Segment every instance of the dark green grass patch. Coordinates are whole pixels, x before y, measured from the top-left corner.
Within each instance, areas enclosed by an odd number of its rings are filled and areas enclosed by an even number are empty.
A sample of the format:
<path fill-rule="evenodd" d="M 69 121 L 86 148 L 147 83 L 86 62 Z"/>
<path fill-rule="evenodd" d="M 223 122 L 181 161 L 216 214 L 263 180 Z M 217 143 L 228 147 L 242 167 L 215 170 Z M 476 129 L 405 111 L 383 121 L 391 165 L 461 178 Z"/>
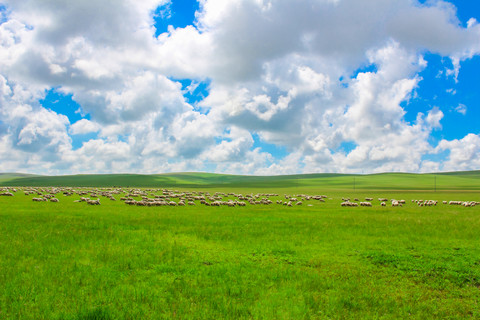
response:
<path fill-rule="evenodd" d="M 265 192 L 272 188 L 281 192 L 293 189 L 305 189 L 310 191 L 318 189 L 324 192 L 348 190 L 365 192 L 374 190 L 383 191 L 464 191 L 468 190 L 475 191 L 480 190 L 480 171 L 427 174 L 389 173 L 360 175 L 338 174 L 309 174 L 274 176 L 248 176 L 202 173 L 177 173 L 150 175 L 128 174 L 73 175 L 57 176 L 39 176 L 15 174 L 0 174 L 0 186 L 59 186 L 92 187 L 108 187 L 117 186 L 128 187 L 197 188 L 223 190 L 227 188 L 239 189 L 258 190 Z"/>

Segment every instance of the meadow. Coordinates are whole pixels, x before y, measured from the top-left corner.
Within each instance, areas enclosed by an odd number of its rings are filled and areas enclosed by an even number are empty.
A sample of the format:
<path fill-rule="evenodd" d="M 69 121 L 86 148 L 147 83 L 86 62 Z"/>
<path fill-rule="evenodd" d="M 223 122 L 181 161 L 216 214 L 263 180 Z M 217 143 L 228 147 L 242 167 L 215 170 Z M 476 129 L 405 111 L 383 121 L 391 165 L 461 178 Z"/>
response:
<path fill-rule="evenodd" d="M 239 207 L 208 207 L 201 205 L 178 207 L 138 207 L 102 198 L 100 207 L 73 202 L 81 197 L 57 195 L 58 203 L 31 201 L 36 195 L 26 195 L 18 188 L 13 197 L 0 197 L 0 319 L 417 319 L 451 319 L 480 318 L 480 206 L 468 207 L 444 205 L 443 200 L 480 201 L 480 172 L 464 172 L 432 175 L 391 174 L 358 176 L 344 175 L 312 175 L 257 177 L 200 174 L 75 176 L 49 177 L 8 174 L 0 176 L 0 186 L 33 186 L 134 187 L 174 188 L 179 191 L 196 190 L 213 193 L 217 191 L 250 194 L 266 192 L 277 193 L 271 200 L 285 200 L 284 194 L 328 195 L 325 202 L 305 201 L 302 206 L 262 205 Z M 373 197 L 373 207 L 340 207 L 343 197 L 363 199 Z M 379 197 L 407 200 L 403 207 L 379 206 Z M 432 199 L 440 201 L 436 207 L 418 207 L 411 199 Z"/>

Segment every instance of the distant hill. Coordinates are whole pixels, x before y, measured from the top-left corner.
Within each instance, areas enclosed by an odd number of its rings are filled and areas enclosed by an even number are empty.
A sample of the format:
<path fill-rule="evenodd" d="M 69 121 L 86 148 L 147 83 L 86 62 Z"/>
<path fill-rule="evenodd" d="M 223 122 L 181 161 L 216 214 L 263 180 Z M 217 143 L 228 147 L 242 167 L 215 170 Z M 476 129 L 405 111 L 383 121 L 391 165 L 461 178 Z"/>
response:
<path fill-rule="evenodd" d="M 136 174 L 89 174 L 79 175 L 45 176 L 11 173 L 0 174 L 0 186 L 49 186 L 94 187 L 143 187 L 166 188 L 231 188 L 244 189 L 291 188 L 327 190 L 423 190 L 427 191 L 440 190 L 480 190 L 480 171 L 466 171 L 430 174 L 388 173 L 360 175 L 342 174 L 308 174 L 273 176 L 251 176 L 205 173 L 173 173 L 148 175 Z"/>
<path fill-rule="evenodd" d="M 38 175 L 37 175 L 21 173 L 0 173 L 0 184 L 3 182 L 10 181 L 16 179 L 27 178 L 38 177 L 42 177 Z"/>

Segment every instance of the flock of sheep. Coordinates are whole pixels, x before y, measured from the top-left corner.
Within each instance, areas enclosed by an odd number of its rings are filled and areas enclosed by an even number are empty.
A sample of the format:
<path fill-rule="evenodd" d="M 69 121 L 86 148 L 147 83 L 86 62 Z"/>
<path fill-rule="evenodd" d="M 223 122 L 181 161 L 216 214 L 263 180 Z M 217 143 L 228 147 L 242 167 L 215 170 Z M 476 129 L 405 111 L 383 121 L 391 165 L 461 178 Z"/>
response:
<path fill-rule="evenodd" d="M 34 195 L 32 202 L 59 202 L 58 194 L 62 194 L 66 197 L 76 195 L 81 197 L 73 202 L 94 205 L 101 205 L 100 196 L 116 202 L 116 196 L 127 205 L 136 206 L 194 206 L 198 204 L 208 206 L 226 206 L 231 207 L 253 205 L 270 205 L 275 204 L 290 207 L 303 205 L 312 206 L 314 202 L 324 202 L 329 198 L 325 195 L 308 195 L 304 194 L 292 195 L 285 194 L 280 200 L 278 194 L 272 193 L 241 194 L 217 192 L 213 193 L 201 191 L 183 191 L 163 189 L 130 189 L 126 190 L 121 188 L 81 188 L 59 187 L 30 187 L 12 188 L 2 187 L 0 191 L 0 196 L 7 196 L 12 197 L 18 192 L 23 192 L 25 196 Z M 372 207 L 374 199 L 366 196 L 365 201 L 360 201 L 357 197 L 352 201 L 348 198 L 342 198 L 341 207 Z M 401 207 L 406 204 L 405 200 L 378 198 L 378 205 L 387 207 L 387 203 L 394 207 Z M 442 201 L 443 204 L 472 207 L 480 204 L 480 202 L 472 201 Z M 434 206 L 438 205 L 438 200 L 410 200 L 421 207 L 426 206 Z M 270 198 L 276 198 L 275 202 Z"/>

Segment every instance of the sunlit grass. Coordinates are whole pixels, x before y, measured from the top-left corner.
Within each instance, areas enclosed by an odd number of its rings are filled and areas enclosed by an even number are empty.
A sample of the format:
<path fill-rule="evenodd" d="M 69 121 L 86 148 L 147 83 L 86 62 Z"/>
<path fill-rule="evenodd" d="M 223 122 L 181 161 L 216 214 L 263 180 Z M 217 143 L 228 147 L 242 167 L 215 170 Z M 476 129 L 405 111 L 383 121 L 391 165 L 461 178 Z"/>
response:
<path fill-rule="evenodd" d="M 0 197 L 0 319 L 322 319 L 339 318 L 362 319 L 382 318 L 389 319 L 478 318 L 480 291 L 480 207 L 467 208 L 440 204 L 435 207 L 417 207 L 410 199 L 463 200 L 480 200 L 478 192 L 424 192 L 328 190 L 297 185 L 293 187 L 267 190 L 279 193 L 279 199 L 286 193 L 325 194 L 329 196 L 325 203 L 310 201 L 311 207 L 305 205 L 289 208 L 284 206 L 210 207 L 133 207 L 103 198 L 101 206 L 88 206 L 83 203 L 72 203 L 79 196 L 67 197 L 59 195 L 60 203 L 34 203 L 20 191 L 13 197 Z M 373 208 L 340 208 L 341 197 L 363 198 L 367 196 L 375 197 Z M 408 203 L 403 208 L 379 207 L 378 197 L 405 199 Z M 253 190 L 240 185 L 237 192 L 259 192 L 262 188 Z"/>

